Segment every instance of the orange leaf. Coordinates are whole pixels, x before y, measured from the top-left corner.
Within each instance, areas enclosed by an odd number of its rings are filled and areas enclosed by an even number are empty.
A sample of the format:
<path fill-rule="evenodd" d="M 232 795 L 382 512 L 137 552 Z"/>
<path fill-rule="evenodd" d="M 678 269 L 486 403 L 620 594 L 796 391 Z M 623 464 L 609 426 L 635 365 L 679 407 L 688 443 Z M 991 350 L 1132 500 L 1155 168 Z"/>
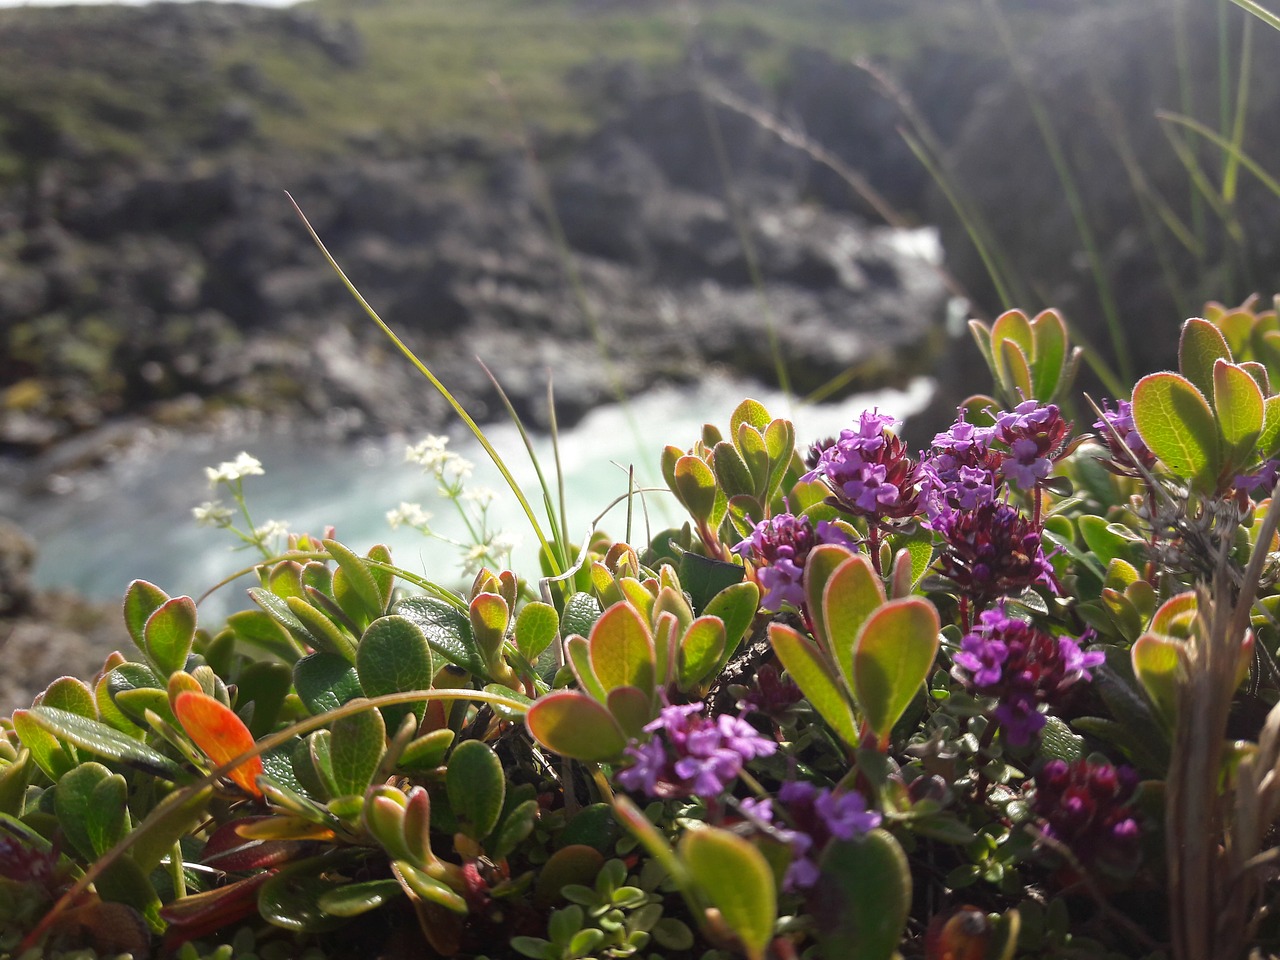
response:
<path fill-rule="evenodd" d="M 236 714 L 217 700 L 201 692 L 185 691 L 178 694 L 173 703 L 174 713 L 189 737 L 215 765 L 221 766 L 254 747 L 255 741 L 248 729 Z M 255 756 L 231 769 L 229 777 L 245 791 L 259 800 L 263 794 L 256 784 L 256 777 L 264 771 L 260 757 Z"/>

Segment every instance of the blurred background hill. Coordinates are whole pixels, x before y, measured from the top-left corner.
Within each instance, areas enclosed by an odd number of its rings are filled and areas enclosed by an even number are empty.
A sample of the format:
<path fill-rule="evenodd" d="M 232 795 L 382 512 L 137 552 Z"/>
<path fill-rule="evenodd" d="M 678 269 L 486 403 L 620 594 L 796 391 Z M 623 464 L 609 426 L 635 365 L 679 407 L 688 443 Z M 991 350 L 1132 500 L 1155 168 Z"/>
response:
<path fill-rule="evenodd" d="M 1239 156 L 1268 165 L 1280 146 L 1280 85 L 1272 69 L 1280 37 L 1225 0 L 314 0 L 286 8 L 209 3 L 0 8 L 0 513 L 26 522 L 84 470 L 109 463 L 156 431 L 236 437 L 273 425 L 330 442 L 400 431 L 417 434 L 449 423 L 448 409 L 364 316 L 316 251 L 283 193 L 290 191 L 362 293 L 480 419 L 503 416 L 494 388 L 474 358 L 485 360 L 531 426 L 547 427 L 546 380 L 553 380 L 562 428 L 599 406 L 662 384 L 689 387 L 714 370 L 799 397 L 838 397 L 933 375 L 936 409 L 908 437 L 923 445 L 960 398 L 988 383 L 960 319 L 1056 305 L 1117 377 L 1172 364 L 1177 326 L 1211 297 L 1230 302 L 1280 289 L 1279 200 Z M 1237 156 L 1156 111 L 1186 115 L 1234 146 Z"/>

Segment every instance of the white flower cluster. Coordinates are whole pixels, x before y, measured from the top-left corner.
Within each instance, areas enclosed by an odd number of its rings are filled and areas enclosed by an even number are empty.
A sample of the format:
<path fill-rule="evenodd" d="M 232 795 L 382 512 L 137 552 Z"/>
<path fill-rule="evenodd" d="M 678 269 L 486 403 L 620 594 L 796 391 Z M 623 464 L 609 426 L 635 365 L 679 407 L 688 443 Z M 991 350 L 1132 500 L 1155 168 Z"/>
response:
<path fill-rule="evenodd" d="M 224 461 L 217 467 L 207 467 L 206 472 L 211 488 L 216 488 L 219 483 L 231 484 L 247 476 L 263 475 L 264 471 L 260 461 L 246 452 L 241 451 L 233 461 Z"/>
<path fill-rule="evenodd" d="M 448 437 L 429 435 L 420 442 L 406 448 L 405 461 L 419 464 L 425 472 L 433 475 L 443 484 L 456 489 L 461 481 L 471 476 L 474 466 L 470 461 L 447 449 Z"/>
<path fill-rule="evenodd" d="M 419 503 L 401 502 L 398 508 L 387 512 L 386 519 L 392 529 L 397 529 L 402 526 L 406 526 L 426 532 L 429 530 L 429 522 L 433 516 L 431 512 L 424 510 Z"/>
<path fill-rule="evenodd" d="M 234 515 L 233 511 L 218 500 L 212 500 L 193 508 L 192 512 L 198 526 L 208 526 L 220 528 L 229 526 Z"/>

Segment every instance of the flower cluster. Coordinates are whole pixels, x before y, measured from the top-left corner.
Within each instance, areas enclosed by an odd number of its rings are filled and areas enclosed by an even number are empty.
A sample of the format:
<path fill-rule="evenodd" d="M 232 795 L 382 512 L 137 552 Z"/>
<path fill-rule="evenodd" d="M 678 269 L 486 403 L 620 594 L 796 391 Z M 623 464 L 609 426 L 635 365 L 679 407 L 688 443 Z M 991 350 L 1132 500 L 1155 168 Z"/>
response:
<path fill-rule="evenodd" d="M 976 509 L 944 512 L 933 521 L 933 528 L 943 537 L 944 547 L 937 564 L 937 570 L 973 601 L 981 605 L 1001 596 L 1016 594 L 1035 584 L 1041 584 L 1056 592 L 1057 588 L 1052 566 L 1043 551 L 1040 529 L 1010 504 L 998 501 L 980 504 Z"/>
<path fill-rule="evenodd" d="M 1047 477 L 1054 463 L 1070 451 L 1069 439 L 1071 424 L 1063 419 L 1057 406 L 1030 399 L 1019 404 L 1012 410 L 997 414 L 993 435 L 1009 452 L 1002 458 L 1001 467 L 1002 474 L 1023 490 L 1030 490 Z"/>
<path fill-rule="evenodd" d="M 779 744 L 762 735 L 743 719 L 723 714 L 711 719 L 702 715 L 703 703 L 697 702 L 685 705 L 668 705 L 660 711 L 659 717 L 645 726 L 643 730 L 655 735 L 646 742 L 632 744 L 625 750 L 633 764 L 619 773 L 617 779 L 627 789 L 640 790 L 650 797 L 661 798 L 696 796 L 704 798 L 717 798 L 741 772 L 746 761 L 774 754 Z"/>
<path fill-rule="evenodd" d="M 1031 805 L 1033 812 L 1042 819 L 1042 833 L 1066 845 L 1084 866 L 1099 866 L 1116 873 L 1130 872 L 1138 865 L 1140 828 L 1130 805 L 1138 784 L 1138 775 L 1132 768 L 1082 759 L 1069 764 L 1059 759 L 1047 762 L 1034 779 L 1035 790 Z"/>
<path fill-rule="evenodd" d="M 839 437 L 812 448 L 808 463 L 811 470 L 800 479 L 806 481 L 821 480 L 829 487 L 838 506 L 849 513 L 874 519 L 898 519 L 913 516 L 919 512 L 922 476 L 918 464 L 907 455 L 905 445 L 890 429 L 894 418 L 871 411 L 863 411 L 856 427 L 842 430 Z"/>
<path fill-rule="evenodd" d="M 983 696 L 994 697 L 999 701 L 992 715 L 1011 745 L 1024 746 L 1042 729 L 1046 721 L 1039 707 L 1058 703 L 1068 689 L 1079 680 L 1091 680 L 1089 669 L 1103 663 L 1104 653 L 1097 651 L 1083 652 L 1076 641 L 1067 637 L 1055 637 L 1023 621 L 1010 617 L 1000 607 L 981 613 L 975 630 L 963 638 L 960 651 L 955 654 L 953 675 L 968 688 Z"/>
<path fill-rule="evenodd" d="M 792 860 L 784 878 L 784 889 L 799 890 L 811 888 L 819 878 L 818 858 L 832 839 L 853 840 L 880 826 L 882 818 L 878 811 L 868 810 L 865 797 L 857 791 L 834 792 L 829 788 L 817 789 L 813 784 L 803 781 L 787 781 L 778 790 L 777 801 L 784 810 L 786 823 L 775 821 L 772 799 L 744 799 L 739 806 L 742 814 L 791 846 Z"/>
<path fill-rule="evenodd" d="M 995 429 L 967 423 L 963 408 L 956 422 L 946 431 L 935 435 L 930 453 L 922 459 L 921 466 L 926 494 L 924 501 L 925 513 L 930 521 L 936 520 L 939 515 L 957 510 L 973 510 L 994 500 L 1000 481 L 997 474 L 1001 457 L 991 446 Z"/>
<path fill-rule="evenodd" d="M 1155 456 L 1148 448 L 1137 430 L 1133 417 L 1131 401 L 1120 400 L 1115 411 L 1111 410 L 1109 402 L 1104 402 L 1101 418 L 1092 425 L 1110 452 L 1112 468 L 1123 475 L 1133 475 L 1133 465 L 1135 461 L 1148 471 L 1155 465 Z"/>
<path fill-rule="evenodd" d="M 756 524 L 751 536 L 734 546 L 732 550 L 756 567 L 756 578 L 764 592 L 760 608 L 776 613 L 788 605 L 798 610 L 805 604 L 802 580 L 805 562 L 812 549 L 818 545 L 831 543 L 852 546 L 851 540 L 837 525 L 823 521 L 814 526 L 807 517 L 783 513 Z"/>

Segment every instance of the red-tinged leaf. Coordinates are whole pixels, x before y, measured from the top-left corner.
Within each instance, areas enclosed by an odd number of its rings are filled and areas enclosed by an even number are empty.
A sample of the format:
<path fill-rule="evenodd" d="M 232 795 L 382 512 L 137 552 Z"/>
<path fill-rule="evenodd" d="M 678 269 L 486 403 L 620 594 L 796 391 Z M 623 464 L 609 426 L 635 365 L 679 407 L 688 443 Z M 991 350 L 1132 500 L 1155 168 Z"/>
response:
<path fill-rule="evenodd" d="M 850 692 L 854 691 L 853 678 L 854 644 L 864 623 L 886 600 L 883 584 L 867 556 L 859 554 L 850 557 L 832 572 L 823 592 L 822 607 L 827 637 L 827 655 L 837 666 L 844 678 Z"/>
<path fill-rule="evenodd" d="M 762 960 L 766 946 L 772 938 L 777 917 L 776 887 L 773 872 L 763 854 L 749 841 L 729 831 L 713 827 L 686 831 L 677 848 L 693 881 L 705 898 L 719 910 L 724 923 L 740 940 L 749 958 Z"/>
<path fill-rule="evenodd" d="M 652 695 L 633 687 L 623 686 L 610 691 L 607 698 L 607 708 L 619 725 L 627 737 L 637 739 L 644 737 L 643 727 L 654 719 L 655 712 Z"/>
<path fill-rule="evenodd" d="M 1266 397 L 1264 404 L 1264 424 L 1257 441 L 1257 450 L 1260 458 L 1265 459 L 1274 457 L 1280 450 L 1280 394 Z"/>
<path fill-rule="evenodd" d="M 1135 675 L 1155 707 L 1157 713 L 1171 730 L 1176 719 L 1178 694 L 1177 677 L 1184 658 L 1184 648 L 1182 642 L 1148 632 L 1134 642 L 1131 649 L 1131 660 Z"/>
<path fill-rule="evenodd" d="M 865 623 L 855 646 L 853 668 L 854 694 L 867 722 L 882 744 L 886 744 L 891 731 L 932 670 L 939 643 L 940 623 L 938 613 L 931 603 L 921 598 L 911 597 L 889 602 L 874 613 Z"/>
<path fill-rule="evenodd" d="M 828 634 L 823 605 L 823 598 L 827 583 L 837 568 L 849 560 L 854 554 L 850 549 L 836 544 L 822 544 L 812 550 L 805 562 L 803 576 L 803 583 L 808 611 L 813 624 L 814 634 L 824 646 L 829 646 Z"/>
<path fill-rule="evenodd" d="M 1151 632 L 1163 635 L 1184 638 L 1190 635 L 1190 629 L 1198 608 L 1198 601 L 1194 591 L 1185 591 L 1170 598 L 1160 605 L 1153 616 L 1150 628 Z"/>
<path fill-rule="evenodd" d="M 634 686 L 644 690 L 653 688 L 656 657 L 653 638 L 649 628 L 636 610 L 626 603 L 618 603 L 608 609 L 593 626 L 589 640 L 590 661 L 593 671 L 606 692 L 620 686 Z"/>
<path fill-rule="evenodd" d="M 1224 454 L 1237 467 L 1242 467 L 1251 462 L 1256 444 L 1264 424 L 1264 399 L 1261 389 L 1249 373 L 1237 365 L 1218 359 L 1213 367 L 1214 407 L 1226 447 Z"/>
<path fill-rule="evenodd" d="M 626 747 L 627 741 L 617 722 L 605 706 L 589 697 L 573 692 L 564 691 L 545 695 L 537 700 L 526 715 L 526 723 L 530 732 L 539 743 L 560 755 L 586 761 L 605 762 L 616 760 Z"/>
<path fill-rule="evenodd" d="M 1212 491 L 1216 485 L 1220 459 L 1218 424 L 1204 396 L 1187 378 L 1166 372 L 1144 376 L 1133 389 L 1132 408 L 1135 425 L 1146 446 L 1177 476 L 1192 481 L 1203 490 Z"/>
<path fill-rule="evenodd" d="M 215 699 L 203 693 L 186 691 L 179 694 L 173 702 L 174 714 L 189 737 L 216 766 L 222 766 L 254 747 L 255 742 L 247 727 L 235 713 Z M 229 772 L 230 779 L 252 796 L 260 799 L 262 795 L 255 778 L 264 772 L 261 759 L 255 756 L 238 765 Z"/>
<path fill-rule="evenodd" d="M 145 637 L 145 625 L 150 616 L 166 602 L 170 599 L 166 593 L 155 585 L 143 580 L 134 580 L 127 589 L 124 602 L 124 617 L 127 628 L 135 644 L 142 653 L 147 653 Z"/>
<path fill-rule="evenodd" d="M 175 949 L 188 940 L 204 936 L 256 914 L 258 890 L 278 871 L 271 869 L 250 877 L 213 890 L 180 898 L 161 908 L 160 915 L 169 925 L 165 940 L 166 949 Z"/>
<path fill-rule="evenodd" d="M 1048 402 L 1052 400 L 1062 380 L 1062 375 L 1065 370 L 1068 350 L 1068 338 L 1066 326 L 1060 314 L 1053 310 L 1045 310 L 1030 321 L 1033 336 L 1032 367 L 1033 395 L 1041 401 Z"/>
<path fill-rule="evenodd" d="M 1232 352 L 1221 330 L 1207 319 L 1191 318 L 1184 323 L 1179 342 L 1179 370 L 1204 396 L 1211 396 L 1213 391 L 1213 371 L 1216 361 L 1224 360 L 1230 363 L 1233 359 Z"/>
<path fill-rule="evenodd" d="M 852 709 L 832 669 L 817 646 L 793 629 L 783 624 L 774 623 L 769 625 L 769 638 L 774 650 L 787 672 L 799 687 L 812 705 L 837 734 L 851 747 L 857 747 L 860 739 Z"/>
<path fill-rule="evenodd" d="M 223 824 L 213 833 L 200 857 L 199 863 L 230 873 L 262 869 L 279 865 L 297 857 L 305 848 L 305 844 L 296 839 L 285 841 L 243 837 L 239 831 L 245 827 L 265 821 L 274 821 L 286 818 L 268 816 L 239 819 Z M 309 824 L 313 829 L 321 829 Z"/>
<path fill-rule="evenodd" d="M 998 358 L 1002 375 L 1002 385 L 1008 391 L 1020 396 L 1031 396 L 1032 392 L 1031 370 L 1027 354 L 1010 339 L 999 342 Z"/>
<path fill-rule="evenodd" d="M 686 455 L 679 458 L 675 465 L 673 476 L 673 492 L 695 520 L 703 524 L 710 518 L 715 506 L 717 488 L 715 476 L 709 466 L 697 456 Z"/>

